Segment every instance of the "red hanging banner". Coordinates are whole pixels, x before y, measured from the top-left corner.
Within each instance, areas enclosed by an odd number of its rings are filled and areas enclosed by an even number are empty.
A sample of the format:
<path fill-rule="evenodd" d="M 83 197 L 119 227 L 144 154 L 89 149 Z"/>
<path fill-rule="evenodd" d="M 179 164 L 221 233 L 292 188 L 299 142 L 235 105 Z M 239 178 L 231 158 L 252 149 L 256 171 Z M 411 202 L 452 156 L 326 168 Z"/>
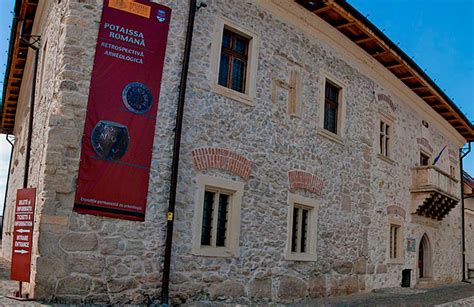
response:
<path fill-rule="evenodd" d="M 30 281 L 30 270 L 32 246 L 32 240 L 34 220 L 36 193 L 36 188 L 30 188 L 28 189 L 21 189 L 17 190 L 17 193 L 14 222 L 14 229 L 12 247 L 11 275 L 11 279 L 19 281 L 28 282 Z"/>
<path fill-rule="evenodd" d="M 91 81 L 82 145 L 81 158 L 76 192 L 74 212 L 143 221 L 145 216 L 150 166 L 163 67 L 171 12 L 170 8 L 144 0 L 105 0 L 101 20 Z"/>

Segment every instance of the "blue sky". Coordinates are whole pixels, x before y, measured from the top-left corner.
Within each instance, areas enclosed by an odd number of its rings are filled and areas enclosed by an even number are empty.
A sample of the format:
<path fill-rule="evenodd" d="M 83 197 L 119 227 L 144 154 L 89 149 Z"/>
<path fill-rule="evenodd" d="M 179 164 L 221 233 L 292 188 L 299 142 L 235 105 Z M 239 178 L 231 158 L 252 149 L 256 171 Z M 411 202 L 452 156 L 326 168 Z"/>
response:
<path fill-rule="evenodd" d="M 385 0 L 349 0 L 350 3 L 365 15 L 369 14 L 368 18 L 388 35 L 395 43 L 400 42 L 400 47 L 420 65 L 453 100 L 468 117 L 472 122 L 474 115 L 474 0 Z M 0 86 L 3 90 L 3 84 L 5 65 L 7 58 L 8 41 L 10 30 L 9 26 L 12 20 L 13 0 L 0 0 L 1 5 L 0 16 L 0 78 L 1 82 Z M 0 213 L 2 212 L 4 191 L 8 166 L 10 148 L 3 135 L 0 138 Z M 474 152 L 465 160 L 465 169 L 474 176 Z"/>

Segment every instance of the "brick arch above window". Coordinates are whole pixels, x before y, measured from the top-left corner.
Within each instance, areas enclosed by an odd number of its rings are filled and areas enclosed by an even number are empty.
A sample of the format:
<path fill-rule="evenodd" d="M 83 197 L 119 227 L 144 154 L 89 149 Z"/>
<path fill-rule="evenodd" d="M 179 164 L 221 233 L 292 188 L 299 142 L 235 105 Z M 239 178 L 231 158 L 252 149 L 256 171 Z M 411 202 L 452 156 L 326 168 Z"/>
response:
<path fill-rule="evenodd" d="M 288 172 L 288 176 L 289 188 L 291 192 L 300 189 L 306 190 L 317 195 L 321 195 L 324 186 L 324 182 L 320 178 L 315 175 L 305 171 L 299 170 L 292 170 Z"/>
<path fill-rule="evenodd" d="M 389 205 L 387 208 L 387 215 L 397 216 L 401 218 L 405 221 L 406 217 L 406 212 L 404 208 L 401 207 L 403 206 L 396 204 L 392 205 Z"/>
<path fill-rule="evenodd" d="M 243 156 L 224 148 L 210 147 L 206 147 L 192 150 L 192 156 L 196 170 L 213 169 L 221 169 L 239 176 L 245 180 L 250 178 L 253 162 Z"/>

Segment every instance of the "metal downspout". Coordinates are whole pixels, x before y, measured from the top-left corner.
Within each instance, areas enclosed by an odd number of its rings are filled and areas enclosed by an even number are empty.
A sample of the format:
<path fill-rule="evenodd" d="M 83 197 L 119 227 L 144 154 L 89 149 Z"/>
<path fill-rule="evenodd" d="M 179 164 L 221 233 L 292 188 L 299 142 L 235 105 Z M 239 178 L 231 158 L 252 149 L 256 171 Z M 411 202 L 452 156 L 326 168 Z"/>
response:
<path fill-rule="evenodd" d="M 465 211 L 464 196 L 464 185 L 463 162 L 463 158 L 469 154 L 471 150 L 471 142 L 469 142 L 467 152 L 463 153 L 463 148 L 461 148 L 459 153 L 460 157 L 460 171 L 461 193 L 461 221 L 462 233 L 461 231 L 462 237 L 462 281 L 465 282 L 470 283 L 466 278 L 466 259 L 465 236 L 465 214 L 464 209 Z"/>
<path fill-rule="evenodd" d="M 187 79 L 192 39 L 194 27 L 194 22 L 195 14 L 197 9 L 196 4 L 196 0 L 189 0 L 189 10 L 187 28 L 181 75 L 177 110 L 175 126 L 175 133 L 173 151 L 171 171 L 169 201 L 167 216 L 167 225 L 165 249 L 163 267 L 162 285 L 161 302 L 162 306 L 169 306 L 169 282 L 171 258 L 174 215 L 176 200 L 176 196 L 178 176 L 179 157 L 181 141 L 182 124 L 183 118 L 185 98 L 187 83 Z"/>

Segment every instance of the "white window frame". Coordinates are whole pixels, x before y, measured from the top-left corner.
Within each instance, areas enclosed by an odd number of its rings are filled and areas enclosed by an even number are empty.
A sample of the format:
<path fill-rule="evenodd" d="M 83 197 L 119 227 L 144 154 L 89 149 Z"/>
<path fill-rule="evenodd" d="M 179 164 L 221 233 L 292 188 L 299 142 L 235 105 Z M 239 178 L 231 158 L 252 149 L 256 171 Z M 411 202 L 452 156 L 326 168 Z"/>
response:
<path fill-rule="evenodd" d="M 325 71 L 321 71 L 320 78 L 320 102 L 319 107 L 320 107 L 318 128 L 317 130 L 318 134 L 328 139 L 341 144 L 344 144 L 345 131 L 346 119 L 346 110 L 345 91 L 347 87 L 346 84 L 331 74 Z M 326 81 L 333 84 L 340 88 L 338 100 L 337 125 L 337 133 L 334 133 L 324 128 L 325 97 Z"/>
<path fill-rule="evenodd" d="M 257 34 L 242 27 L 223 17 L 217 17 L 211 45 L 211 90 L 218 94 L 243 103 L 250 106 L 255 106 L 256 89 L 257 67 L 259 48 L 259 38 Z M 225 87 L 218 84 L 219 70 L 223 34 L 224 28 L 225 28 L 248 39 L 249 38 L 247 68 L 245 82 L 245 92 L 243 93 L 237 91 L 230 88 Z"/>
<path fill-rule="evenodd" d="M 241 205 L 244 188 L 244 183 L 198 174 L 196 180 L 198 186 L 195 197 L 194 232 L 192 249 L 191 253 L 195 255 L 215 257 L 238 257 L 240 253 L 239 249 L 240 233 Z M 226 242 L 226 246 L 221 247 L 213 246 L 201 246 L 201 238 L 203 210 L 204 195 L 206 191 L 221 191 L 227 194 L 231 194 L 228 207 L 228 214 Z"/>
<path fill-rule="evenodd" d="M 288 206 L 287 229 L 287 239 L 284 258 L 287 260 L 298 261 L 317 261 L 317 232 L 318 224 L 319 204 L 313 199 L 308 198 L 292 193 L 288 193 Z M 291 246 L 293 219 L 293 210 L 295 206 L 304 208 L 309 210 L 308 234 L 307 243 L 307 252 L 303 253 L 296 253 L 291 251 Z"/>
<path fill-rule="evenodd" d="M 403 264 L 404 262 L 404 239 L 403 222 L 400 221 L 395 219 L 389 219 L 388 224 L 387 243 L 387 263 L 396 264 Z M 391 251 L 391 245 L 392 241 L 391 234 L 391 227 L 394 226 L 398 227 L 397 246 L 397 256 L 396 258 L 392 258 Z"/>

